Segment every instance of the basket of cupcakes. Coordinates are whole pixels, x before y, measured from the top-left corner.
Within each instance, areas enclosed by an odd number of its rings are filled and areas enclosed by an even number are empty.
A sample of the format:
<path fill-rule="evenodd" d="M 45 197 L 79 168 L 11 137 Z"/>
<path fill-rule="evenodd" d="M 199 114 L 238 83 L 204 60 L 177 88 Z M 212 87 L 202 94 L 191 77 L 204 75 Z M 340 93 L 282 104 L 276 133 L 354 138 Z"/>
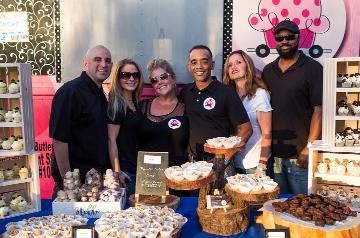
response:
<path fill-rule="evenodd" d="M 114 172 L 110 169 L 108 169 L 103 177 L 102 175 L 94 169 L 92 169 L 86 173 L 85 179 L 85 183 L 81 185 L 80 177 L 80 173 L 78 169 L 74 169 L 73 173 L 70 171 L 66 172 L 63 183 L 65 189 L 58 191 L 56 199 L 52 202 L 53 214 L 63 214 L 71 215 L 78 214 L 90 218 L 98 218 L 103 214 L 107 212 L 121 210 L 124 208 L 125 200 L 125 189 L 120 187 L 118 180 L 115 176 Z"/>

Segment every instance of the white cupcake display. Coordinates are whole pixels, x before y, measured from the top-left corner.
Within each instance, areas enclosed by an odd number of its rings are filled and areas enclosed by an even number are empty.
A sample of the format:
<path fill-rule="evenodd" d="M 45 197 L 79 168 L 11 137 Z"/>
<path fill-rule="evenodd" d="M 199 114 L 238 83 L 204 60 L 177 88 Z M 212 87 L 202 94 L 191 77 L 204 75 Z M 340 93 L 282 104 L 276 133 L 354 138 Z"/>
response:
<path fill-rule="evenodd" d="M 332 199 L 340 201 L 345 203 L 351 207 L 360 208 L 360 192 L 355 190 L 351 188 L 345 190 L 343 187 L 338 186 L 334 186 L 322 185 L 317 192 L 319 195 L 332 198 Z"/>
<path fill-rule="evenodd" d="M 112 237 L 163 237 L 170 237 L 173 233 L 178 231 L 187 222 L 187 218 L 182 216 L 181 214 L 175 213 L 173 209 L 165 207 L 163 208 L 155 206 L 138 206 L 136 207 L 132 207 L 125 210 L 105 214 L 99 219 L 95 221 L 95 228 L 99 235 L 99 238 Z"/>
<path fill-rule="evenodd" d="M 86 225 L 88 220 L 77 215 L 65 215 L 54 215 L 38 217 L 34 217 L 27 219 L 21 221 L 8 223 L 6 226 L 6 234 L 10 237 L 15 237 L 20 238 L 24 237 L 43 238 L 66 238 L 71 237 L 71 227 L 75 225 Z"/>
<path fill-rule="evenodd" d="M 270 177 L 264 175 L 248 174 L 237 174 L 235 175 L 227 178 L 228 184 L 232 190 L 243 193 L 260 192 L 269 192 L 275 190 L 275 189 L 278 185 L 277 183 L 273 181 Z"/>
<path fill-rule="evenodd" d="M 15 137 L 15 136 L 12 135 L 8 138 L 0 138 L 0 149 L 7 150 L 9 150 L 20 151 L 24 149 L 23 138 L 20 136 Z"/>
<path fill-rule="evenodd" d="M 342 161 L 335 159 L 330 160 L 325 158 L 325 162 L 319 162 L 317 168 L 318 172 L 323 174 L 330 173 L 328 174 L 341 175 L 356 176 L 360 176 L 360 162 L 353 161 L 349 161 L 345 159 Z"/>
<path fill-rule="evenodd" d="M 232 136 L 230 137 L 218 137 L 206 140 L 206 142 L 210 147 L 219 148 L 225 148 L 227 149 L 237 147 L 240 145 L 241 141 L 241 137 L 236 136 Z"/>
<path fill-rule="evenodd" d="M 192 163 L 188 162 L 180 166 L 174 166 L 167 168 L 164 172 L 166 177 L 171 180 L 180 181 L 186 180 L 189 181 L 193 181 L 209 176 L 210 173 L 212 169 L 213 164 L 205 161 L 199 161 Z"/>

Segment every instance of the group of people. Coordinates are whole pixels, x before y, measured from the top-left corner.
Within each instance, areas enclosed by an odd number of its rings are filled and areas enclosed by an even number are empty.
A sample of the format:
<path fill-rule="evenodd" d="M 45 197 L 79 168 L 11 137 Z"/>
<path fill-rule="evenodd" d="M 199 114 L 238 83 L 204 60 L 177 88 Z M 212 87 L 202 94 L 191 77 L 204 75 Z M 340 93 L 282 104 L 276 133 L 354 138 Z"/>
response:
<path fill-rule="evenodd" d="M 176 75 L 170 63 L 163 59 L 153 59 L 148 63 L 147 68 L 150 82 L 155 92 L 156 97 L 150 100 L 140 100 L 144 83 L 143 74 L 138 64 L 130 59 L 123 59 L 116 64 L 112 75 L 110 92 L 107 99 L 102 89 L 102 83 L 110 76 L 113 64 L 110 51 L 106 47 L 99 45 L 87 51 L 83 64 L 84 71 L 79 77 L 64 84 L 56 93 L 53 100 L 50 119 L 49 132 L 54 144 L 54 157 L 52 161 L 52 174 L 55 181 L 54 193 L 61 188 L 64 175 L 68 171 L 79 168 L 82 179 L 91 167 L 103 173 L 108 167 L 113 169 L 119 178 L 121 184 L 128 189 L 128 194 L 133 194 L 135 189 L 137 156 L 137 151 L 160 151 L 169 153 L 169 166 L 180 165 L 188 161 L 209 160 L 215 156 L 205 152 L 203 146 L 206 140 L 214 137 L 238 135 L 246 144 L 227 165 L 226 173 L 230 175 L 236 172 L 264 174 L 271 168 L 275 181 L 279 183 L 282 193 L 303 193 L 307 191 L 307 168 L 308 152 L 307 145 L 320 137 L 321 127 L 322 83 L 322 66 L 307 56 L 298 49 L 300 31 L 297 25 L 288 19 L 275 26 L 274 33 L 279 57 L 264 68 L 261 78 L 256 75 L 254 63 L 244 51 L 238 50 L 231 53 L 226 59 L 222 82 L 211 76 L 211 71 L 214 67 L 212 52 L 207 46 L 197 45 L 190 49 L 188 57 L 188 69 L 194 80 L 190 85 L 185 85 L 179 94 L 176 85 Z M 274 158 L 272 167 L 268 161 L 270 157 Z"/>

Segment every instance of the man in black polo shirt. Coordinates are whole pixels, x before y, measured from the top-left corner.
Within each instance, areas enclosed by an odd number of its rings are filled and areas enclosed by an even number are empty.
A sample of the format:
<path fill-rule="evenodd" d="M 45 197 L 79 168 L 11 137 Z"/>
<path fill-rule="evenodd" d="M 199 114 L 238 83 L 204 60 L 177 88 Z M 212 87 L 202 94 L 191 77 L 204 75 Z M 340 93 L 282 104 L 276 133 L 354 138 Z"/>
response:
<path fill-rule="evenodd" d="M 263 70 L 262 77 L 267 84 L 271 93 L 271 103 L 273 110 L 272 119 L 273 127 L 272 153 L 274 157 L 274 175 L 275 181 L 279 183 L 281 189 L 281 193 L 290 193 L 295 194 L 307 192 L 307 187 L 308 145 L 315 140 L 320 138 L 321 129 L 323 69 L 320 63 L 307 56 L 301 51 L 298 50 L 299 46 L 299 28 L 295 23 L 289 20 L 284 20 L 275 27 L 274 32 L 276 42 L 276 46 L 279 56 L 275 61 L 267 65 Z"/>
<path fill-rule="evenodd" d="M 84 181 L 85 174 L 92 168 L 102 172 L 111 167 L 110 161 L 108 156 L 107 119 L 107 101 L 102 88 L 102 84 L 109 76 L 113 65 L 110 51 L 104 46 L 99 45 L 89 49 L 83 62 L 83 67 L 85 71 L 77 78 L 64 84 L 56 93 L 53 100 L 52 105 L 49 128 L 50 137 L 53 138 L 54 150 L 56 160 L 52 164 L 52 175 L 55 181 L 54 191 L 62 187 L 62 179 L 67 171 L 79 168 L 82 181 Z"/>
<path fill-rule="evenodd" d="M 238 95 L 233 88 L 227 86 L 217 81 L 215 77 L 211 77 L 211 71 L 214 67 L 214 63 L 212 59 L 212 53 L 208 47 L 201 45 L 196 45 L 189 52 L 188 70 L 194 76 L 194 82 L 183 89 L 181 95 L 184 101 L 187 115 L 189 119 L 190 125 L 189 152 L 191 158 L 195 160 L 208 160 L 214 156 L 204 152 L 203 145 L 207 139 L 222 136 L 227 137 L 233 134 L 240 136 L 245 143 L 252 134 L 252 128 L 247 114 Z"/>

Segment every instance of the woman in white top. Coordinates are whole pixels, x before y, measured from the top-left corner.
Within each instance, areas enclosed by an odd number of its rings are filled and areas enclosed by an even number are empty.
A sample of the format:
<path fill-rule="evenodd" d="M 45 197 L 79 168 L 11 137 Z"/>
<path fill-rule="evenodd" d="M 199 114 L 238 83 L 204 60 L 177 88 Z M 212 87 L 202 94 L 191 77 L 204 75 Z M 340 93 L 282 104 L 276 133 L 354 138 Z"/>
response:
<path fill-rule="evenodd" d="M 253 128 L 253 133 L 246 145 L 245 148 L 234 156 L 235 166 L 238 173 L 248 173 L 265 174 L 267 167 L 267 161 L 271 152 L 271 125 L 272 109 L 270 103 L 270 96 L 265 84 L 260 78 L 256 76 L 254 64 L 251 58 L 242 50 L 238 50 L 231 53 L 227 58 L 224 68 L 223 80 L 224 84 L 234 86 L 238 94 L 241 99 L 250 119 L 251 124 Z"/>

